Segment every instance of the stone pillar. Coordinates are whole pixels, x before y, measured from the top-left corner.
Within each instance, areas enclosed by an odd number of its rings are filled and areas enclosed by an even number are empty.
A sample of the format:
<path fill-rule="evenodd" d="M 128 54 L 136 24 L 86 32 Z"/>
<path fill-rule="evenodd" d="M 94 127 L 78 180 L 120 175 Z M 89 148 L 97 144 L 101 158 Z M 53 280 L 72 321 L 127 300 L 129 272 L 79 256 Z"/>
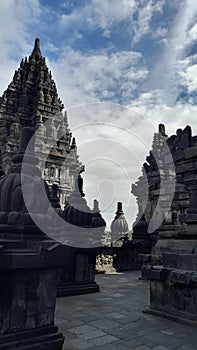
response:
<path fill-rule="evenodd" d="M 21 165 L 23 158 L 25 149 L 32 135 L 32 130 L 29 128 L 23 128 L 19 154 L 13 158 L 14 163 L 8 175 L 0 177 L 0 349 L 19 350 L 41 350 L 45 349 L 54 350 L 61 350 L 63 345 L 64 339 L 63 335 L 58 332 L 58 328 L 54 324 L 54 317 L 57 287 L 57 270 L 62 262 L 62 251 L 61 246 L 51 239 L 46 236 L 35 224 L 25 206 L 21 185 Z M 35 182 L 37 190 L 44 184 L 39 170 L 37 167 L 38 162 L 33 153 L 29 153 L 25 162 L 25 172 L 23 175 L 23 181 Z M 38 213 L 34 216 L 35 218 L 37 214 L 40 219 L 45 220 L 47 216 L 47 205 L 38 204 Z M 29 194 L 31 198 L 35 198 L 36 194 L 30 189 Z"/>

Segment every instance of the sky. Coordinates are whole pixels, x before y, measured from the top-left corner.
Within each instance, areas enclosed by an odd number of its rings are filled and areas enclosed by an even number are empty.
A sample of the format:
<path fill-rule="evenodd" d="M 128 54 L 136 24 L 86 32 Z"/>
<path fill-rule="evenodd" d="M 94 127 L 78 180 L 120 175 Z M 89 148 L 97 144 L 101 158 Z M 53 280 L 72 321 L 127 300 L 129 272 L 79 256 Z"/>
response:
<path fill-rule="evenodd" d="M 197 111 L 197 2 L 193 0 L 67 0 L 0 0 L 0 63 L 0 95 L 12 79 L 14 70 L 18 68 L 21 59 L 32 52 L 35 37 L 39 37 L 41 41 L 41 49 L 56 83 L 59 95 L 68 113 L 69 124 L 77 141 L 79 158 L 86 166 L 84 177 L 84 190 L 90 207 L 94 198 L 99 199 L 102 212 L 109 225 L 114 216 L 117 201 L 122 201 L 127 220 L 131 229 L 137 210 L 135 197 L 130 193 L 131 183 L 136 181 L 141 172 L 141 168 L 149 151 L 153 134 L 157 129 L 159 123 L 165 123 L 167 135 L 175 134 L 177 128 L 183 128 L 188 124 L 192 125 L 193 134 L 197 134 L 197 126 L 195 122 Z"/>

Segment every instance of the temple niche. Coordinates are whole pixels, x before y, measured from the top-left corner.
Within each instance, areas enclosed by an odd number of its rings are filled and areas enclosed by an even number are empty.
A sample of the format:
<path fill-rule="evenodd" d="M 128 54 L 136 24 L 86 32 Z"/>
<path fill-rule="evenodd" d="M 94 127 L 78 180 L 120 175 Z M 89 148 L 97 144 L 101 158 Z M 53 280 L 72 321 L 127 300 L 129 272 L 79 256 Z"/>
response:
<path fill-rule="evenodd" d="M 0 145 L 0 153 L 2 166 L 6 174 L 12 162 L 12 158 L 17 153 L 19 145 L 19 140 L 21 127 L 26 126 L 32 127 L 37 130 L 36 137 L 36 147 L 35 152 L 40 161 L 39 166 L 46 181 L 50 189 L 53 184 L 57 184 L 59 193 L 61 207 L 63 207 L 67 195 L 71 193 L 74 188 L 74 180 L 84 169 L 78 158 L 76 141 L 73 137 L 68 125 L 67 113 L 63 111 L 64 106 L 58 95 L 56 85 L 41 53 L 40 46 L 40 40 L 37 38 L 31 55 L 22 60 L 19 68 L 15 71 L 13 79 L 0 99 L 0 122 L 1 126 Z"/>

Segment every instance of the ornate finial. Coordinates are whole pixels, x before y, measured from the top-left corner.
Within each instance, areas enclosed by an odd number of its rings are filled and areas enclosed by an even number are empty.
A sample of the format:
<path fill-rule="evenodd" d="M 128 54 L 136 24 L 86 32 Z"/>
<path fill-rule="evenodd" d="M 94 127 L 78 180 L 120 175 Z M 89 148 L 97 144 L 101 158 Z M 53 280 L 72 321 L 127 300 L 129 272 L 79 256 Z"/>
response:
<path fill-rule="evenodd" d="M 122 202 L 117 202 L 117 210 L 116 215 L 120 215 L 124 214 L 123 210 L 122 209 Z"/>
<path fill-rule="evenodd" d="M 178 136 L 182 134 L 182 129 L 180 128 L 176 130 L 177 137 Z"/>
<path fill-rule="evenodd" d="M 68 125 L 68 121 L 67 112 L 66 110 L 64 113 L 64 122 L 66 126 Z"/>
<path fill-rule="evenodd" d="M 76 147 L 76 141 L 74 136 L 72 140 L 71 149 L 77 148 Z"/>
<path fill-rule="evenodd" d="M 122 202 L 117 202 L 117 208 L 116 215 L 114 219 L 111 224 L 111 230 L 112 238 L 112 242 L 114 242 L 118 240 L 124 238 L 128 231 L 128 224 L 125 218 L 124 213 L 122 209 Z"/>
<path fill-rule="evenodd" d="M 159 124 L 159 133 L 163 135 L 164 136 L 166 136 L 165 129 L 165 125 L 163 124 Z"/>
<path fill-rule="evenodd" d="M 20 65 L 20 67 L 23 67 L 24 65 L 24 59 L 22 59 Z"/>
<path fill-rule="evenodd" d="M 95 213 L 96 213 L 100 211 L 99 208 L 99 202 L 95 199 L 94 198 L 93 211 Z"/>
<path fill-rule="evenodd" d="M 102 234 L 105 232 L 106 223 L 102 216 L 100 212 L 99 206 L 99 202 L 95 199 L 94 200 L 93 208 L 92 223 L 92 227 L 95 228 L 99 229 L 99 233 Z M 98 237 L 98 240 L 102 239 L 100 238 L 102 237 Z"/>
<path fill-rule="evenodd" d="M 34 49 L 40 49 L 40 39 L 38 38 L 36 38 L 35 41 Z"/>
<path fill-rule="evenodd" d="M 36 61 L 41 59 L 42 58 L 40 48 L 40 40 L 41 39 L 37 38 L 35 40 L 34 48 L 30 57 L 30 60 L 36 60 Z"/>

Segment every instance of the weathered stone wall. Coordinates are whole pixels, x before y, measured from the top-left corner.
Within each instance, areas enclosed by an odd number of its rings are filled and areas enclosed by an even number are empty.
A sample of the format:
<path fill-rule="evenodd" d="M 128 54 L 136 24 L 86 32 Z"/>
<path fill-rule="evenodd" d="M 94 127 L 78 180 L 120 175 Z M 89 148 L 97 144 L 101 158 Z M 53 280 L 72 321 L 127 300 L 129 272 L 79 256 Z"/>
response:
<path fill-rule="evenodd" d="M 151 260 L 149 265 L 143 267 L 143 275 L 150 280 L 150 306 L 147 312 L 172 319 L 176 321 L 187 323 L 197 326 L 197 305 L 196 301 L 197 289 L 197 192 L 197 179 L 196 175 L 197 163 L 197 138 L 191 136 L 191 129 L 188 125 L 184 130 L 177 130 L 177 134 L 170 137 L 166 140 L 171 152 L 175 167 L 176 183 L 174 197 L 167 216 L 163 221 L 157 230 L 156 235 L 157 242 L 152 251 Z M 168 166 L 168 158 L 164 157 L 163 162 L 166 167 Z M 150 178 L 149 172 L 154 173 L 148 166 L 147 177 Z M 166 193 L 159 193 L 163 197 L 165 202 Z M 152 211 L 150 215 L 155 215 Z M 150 195 L 148 200 L 151 201 Z"/>
<path fill-rule="evenodd" d="M 158 214 L 158 219 L 160 223 L 160 227 L 155 231 L 150 234 L 150 238 L 155 242 L 157 241 L 159 229 L 160 230 L 170 229 L 170 225 L 183 225 L 180 221 L 180 216 L 185 212 L 189 205 L 189 196 L 188 192 L 185 188 L 184 184 L 179 180 L 182 173 L 187 166 L 184 162 L 183 155 L 184 150 L 195 147 L 197 142 L 196 137 L 191 137 L 191 129 L 188 125 L 184 130 L 178 129 L 177 134 L 170 137 L 166 137 L 164 125 L 160 125 L 158 134 L 154 134 L 152 149 L 149 156 L 146 158 L 147 162 L 143 164 L 142 174 L 139 178 L 136 183 L 132 185 L 132 192 L 136 197 L 138 205 L 138 213 L 137 217 L 140 218 L 143 212 L 148 223 L 150 223 L 151 219 Z M 165 189 L 165 193 L 160 187 L 160 184 L 163 170 L 165 172 L 165 176 L 168 182 L 171 176 L 175 176 L 176 181 L 174 197 L 170 208 L 168 208 L 169 203 L 168 202 L 169 194 Z M 170 164 L 168 167 L 168 160 L 163 145 L 164 141 L 166 143 L 172 156 L 174 164 L 175 175 L 171 174 Z M 165 206 L 169 209 L 167 215 L 162 213 Z M 159 197 L 161 201 L 160 208 L 156 208 Z M 155 210 L 161 211 L 155 214 Z M 148 199 L 146 202 L 147 196 L 148 194 Z"/>

